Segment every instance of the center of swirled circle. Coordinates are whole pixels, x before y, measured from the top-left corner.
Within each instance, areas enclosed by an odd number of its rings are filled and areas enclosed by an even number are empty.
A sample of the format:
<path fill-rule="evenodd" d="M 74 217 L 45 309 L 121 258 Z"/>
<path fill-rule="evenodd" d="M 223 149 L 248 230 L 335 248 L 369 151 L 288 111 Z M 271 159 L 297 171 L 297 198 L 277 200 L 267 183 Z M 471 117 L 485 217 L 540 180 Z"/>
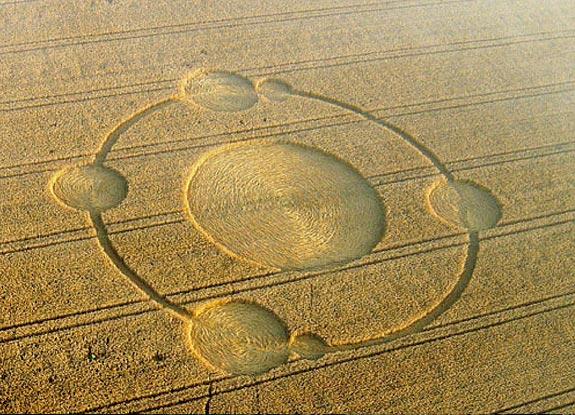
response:
<path fill-rule="evenodd" d="M 291 143 L 258 142 L 221 147 L 204 154 L 195 164 L 186 187 L 185 203 L 193 224 L 213 242 L 227 253 L 259 264 L 281 269 L 304 269 L 351 261 L 369 253 L 382 238 L 385 226 L 385 211 L 379 196 L 362 175 L 348 164 L 322 151 Z"/>

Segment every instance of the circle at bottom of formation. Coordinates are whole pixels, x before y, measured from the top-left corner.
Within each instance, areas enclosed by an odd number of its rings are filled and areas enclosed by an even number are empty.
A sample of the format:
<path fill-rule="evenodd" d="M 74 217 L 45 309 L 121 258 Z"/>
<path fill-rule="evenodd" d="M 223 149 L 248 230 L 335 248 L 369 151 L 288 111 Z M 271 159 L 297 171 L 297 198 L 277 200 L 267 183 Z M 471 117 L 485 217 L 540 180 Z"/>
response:
<path fill-rule="evenodd" d="M 195 310 L 194 317 L 190 323 L 189 335 L 190 345 L 195 354 L 210 365 L 233 374 L 253 374 L 262 373 L 287 362 L 289 354 L 289 335 L 286 328 L 281 320 L 271 312 L 256 304 L 236 301 L 217 301 L 205 305 Z"/>

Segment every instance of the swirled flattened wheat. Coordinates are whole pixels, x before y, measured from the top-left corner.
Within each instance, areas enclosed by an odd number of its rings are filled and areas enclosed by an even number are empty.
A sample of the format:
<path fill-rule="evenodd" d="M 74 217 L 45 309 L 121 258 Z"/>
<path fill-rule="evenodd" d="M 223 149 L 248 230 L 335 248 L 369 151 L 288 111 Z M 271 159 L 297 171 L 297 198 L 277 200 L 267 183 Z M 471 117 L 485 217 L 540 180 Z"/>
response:
<path fill-rule="evenodd" d="M 258 101 L 258 97 L 251 82 L 245 78 L 239 75 L 223 71 L 212 71 L 203 69 L 193 73 L 182 82 L 180 88 L 183 99 L 204 108 L 215 111 L 228 112 L 235 112 L 249 109 Z"/>
<path fill-rule="evenodd" d="M 189 338 L 191 347 L 195 354 L 210 365 L 221 370 L 234 374 L 253 374 L 262 373 L 287 362 L 289 354 L 288 348 L 289 334 L 283 322 L 270 311 L 256 304 L 238 301 L 217 301 L 208 304 L 196 310 L 190 324 Z"/>
<path fill-rule="evenodd" d="M 321 151 L 292 143 L 260 142 L 252 144 L 231 146 L 217 149 L 207 154 L 196 164 L 188 183 L 186 201 L 192 221 L 209 238 L 229 253 L 256 263 L 282 269 L 303 269 L 350 261 L 369 253 L 382 237 L 384 229 L 384 208 L 376 192 L 360 174 L 346 163 Z"/>
<path fill-rule="evenodd" d="M 486 190 L 470 182 L 448 180 L 439 182 L 432 188 L 428 194 L 428 200 L 431 208 L 435 215 L 447 222 L 471 231 L 479 231 L 488 229 L 494 227 L 501 217 L 501 209 L 496 199 Z"/>
<path fill-rule="evenodd" d="M 78 167 L 74 167 L 61 171 L 55 175 L 51 183 L 51 190 L 55 197 L 65 205 L 78 210 L 101 212 L 117 206 L 125 199 L 128 189 L 128 185 L 126 179 L 118 172 L 98 164 L 92 164 Z"/>

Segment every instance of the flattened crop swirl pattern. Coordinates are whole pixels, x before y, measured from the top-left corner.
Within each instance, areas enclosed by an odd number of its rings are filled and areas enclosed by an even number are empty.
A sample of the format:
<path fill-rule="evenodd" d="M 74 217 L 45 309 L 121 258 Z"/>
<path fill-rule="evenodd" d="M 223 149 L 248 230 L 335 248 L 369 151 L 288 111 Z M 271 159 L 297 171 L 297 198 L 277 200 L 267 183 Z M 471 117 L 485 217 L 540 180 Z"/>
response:
<path fill-rule="evenodd" d="M 119 272 L 154 303 L 185 322 L 187 338 L 192 352 L 209 367 L 233 374 L 256 375 L 286 363 L 290 358 L 317 359 L 328 353 L 376 345 L 418 332 L 454 304 L 464 291 L 472 276 L 479 248 L 478 232 L 496 226 L 501 216 L 501 206 L 488 190 L 474 183 L 458 180 L 432 152 L 403 130 L 356 107 L 315 93 L 299 91 L 281 80 L 263 79 L 255 82 L 231 72 L 201 69 L 182 79 L 178 94 L 139 110 L 121 122 L 108 134 L 91 164 L 66 168 L 50 179 L 49 188 L 55 200 L 67 207 L 86 212 L 102 250 Z M 430 308 L 392 330 L 368 340 L 330 346 L 314 333 L 289 333 L 283 321 L 271 311 L 253 302 L 224 298 L 197 306 L 191 311 L 166 299 L 125 263 L 109 238 L 101 212 L 118 207 L 127 195 L 129 180 L 105 165 L 107 156 L 121 135 L 141 119 L 169 105 L 181 103 L 198 107 L 203 110 L 230 113 L 249 110 L 262 98 L 277 103 L 290 99 L 315 100 L 350 112 L 394 134 L 428 160 L 444 177 L 429 189 L 427 199 L 431 212 L 442 221 L 466 230 L 468 241 L 462 268 L 450 290 Z M 221 147 L 205 153 L 195 164 L 185 187 L 184 208 L 195 227 L 224 252 L 244 260 L 279 269 L 309 269 L 352 261 L 370 253 L 383 236 L 385 229 L 385 210 L 381 199 L 363 176 L 348 163 L 318 149 L 284 141 L 262 141 Z"/>

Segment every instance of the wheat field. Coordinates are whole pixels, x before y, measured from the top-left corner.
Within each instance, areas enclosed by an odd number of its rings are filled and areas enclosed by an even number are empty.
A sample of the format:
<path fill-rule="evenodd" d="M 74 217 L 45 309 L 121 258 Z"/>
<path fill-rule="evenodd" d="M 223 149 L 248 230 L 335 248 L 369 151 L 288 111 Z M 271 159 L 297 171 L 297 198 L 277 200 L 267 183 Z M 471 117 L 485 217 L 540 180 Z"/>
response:
<path fill-rule="evenodd" d="M 575 413 L 575 8 L 570 0 L 327 0 L 194 2 L 161 0 L 0 0 L 0 235 L 0 413 L 433 413 Z"/>

